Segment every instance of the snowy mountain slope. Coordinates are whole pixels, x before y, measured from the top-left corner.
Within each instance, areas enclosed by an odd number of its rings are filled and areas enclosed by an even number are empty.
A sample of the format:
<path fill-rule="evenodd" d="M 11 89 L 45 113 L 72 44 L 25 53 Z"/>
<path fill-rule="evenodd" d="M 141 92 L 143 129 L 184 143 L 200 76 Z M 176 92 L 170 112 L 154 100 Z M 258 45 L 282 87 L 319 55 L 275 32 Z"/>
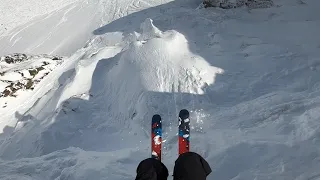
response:
<path fill-rule="evenodd" d="M 46 90 L 34 104 L 30 102 L 15 113 L 16 118 L 12 117 L 11 121 L 18 121 L 14 127 L 8 125 L 0 136 L 2 143 L 0 147 L 0 173 L 3 179 L 134 179 L 135 169 L 140 160 L 150 156 L 150 118 L 153 113 L 160 113 L 164 120 L 164 162 L 172 173 L 174 161 L 177 156 L 177 112 L 182 108 L 187 108 L 192 111 L 191 149 L 203 155 L 209 162 L 213 170 L 208 179 L 288 179 L 292 180 L 319 179 L 319 126 L 320 83 L 319 38 L 317 30 L 320 24 L 317 8 L 320 2 L 309 0 L 303 4 L 281 1 L 278 7 L 254 10 L 240 9 L 229 10 L 213 9 L 196 9 L 193 3 L 182 6 L 179 1 L 168 3 L 124 16 L 92 32 L 96 37 L 67 60 L 45 83 L 51 84 Z"/>
<path fill-rule="evenodd" d="M 2 0 L 0 6 L 0 20 L 1 24 L 0 29 L 0 36 L 4 36 L 15 28 L 15 27 L 26 23 L 36 16 L 43 15 L 61 8 L 72 3 L 76 2 L 76 0 L 41 0 L 43 1 L 35 0 L 30 0 L 26 1 L 20 0 Z"/>
<path fill-rule="evenodd" d="M 4 119 L 5 113 L 9 112 L 11 115 L 17 107 L 21 106 L 21 102 L 23 102 L 30 98 L 33 93 L 33 91 L 43 87 L 39 86 L 44 78 L 45 80 L 47 76 L 59 66 L 63 63 L 63 58 L 55 56 L 45 56 L 47 55 L 32 56 L 24 54 L 15 54 L 2 57 L 0 57 L 0 64 L 1 68 L 0 75 L 0 80 L 1 84 L 0 91 L 0 104 L 1 108 L 0 113 Z M 4 128 L 0 124 L 1 129 Z M 6 122 L 0 122 L 2 123 L 6 124 Z"/>
<path fill-rule="evenodd" d="M 83 47 L 92 37 L 92 31 L 101 26 L 107 23 L 122 17 L 128 14 L 153 6 L 168 2 L 169 0 L 152 1 L 128 0 L 123 0 L 119 1 L 115 0 L 70 0 L 61 2 L 60 0 L 49 1 L 33 0 L 20 6 L 21 2 L 20 0 L 9 1 L 5 0 L 0 7 L 1 17 L 0 22 L 3 22 L 1 29 L 7 29 L 0 35 L 0 55 L 7 55 L 5 54 L 20 52 L 32 54 L 48 54 L 53 55 L 58 54 L 63 56 L 72 54 L 78 49 Z"/>
<path fill-rule="evenodd" d="M 42 1 L 40 2 L 34 1 L 26 3 L 22 6 L 16 6 L 16 10 L 22 9 L 31 10 L 25 13 L 28 17 L 37 17 L 22 26 L 18 26 L 14 29 L 0 37 L 0 53 L 19 52 L 41 53 L 58 54 L 63 55 L 72 53 L 83 46 L 88 42 L 88 46 L 97 47 L 108 45 L 115 45 L 122 37 L 121 33 L 112 33 L 107 37 L 94 39 L 91 43 L 90 38 L 92 35 L 92 31 L 100 26 L 101 23 L 104 24 L 128 14 L 153 5 L 166 2 L 165 0 L 157 1 L 133 1 L 129 0 L 123 1 L 91 1 L 81 0 L 71 4 L 65 3 L 63 7 L 59 1 Z M 57 71 L 44 80 L 38 85 L 46 88 L 35 89 L 34 94 L 30 97 L 11 99 L 9 106 L 6 99 L 0 102 L 8 108 L 0 110 L 1 116 L 5 119 L 5 123 L 0 123 L 1 130 L 6 125 L 14 126 L 16 122 L 15 111 L 18 111 L 23 114 L 33 104 L 53 87 L 53 79 L 57 78 L 62 74 L 65 68 L 69 68 L 70 64 L 73 65 L 73 60 L 77 59 L 86 53 L 89 55 L 97 50 L 94 48 L 85 48 L 85 50 L 80 50 L 74 56 L 70 58 L 66 64 L 59 68 L 63 70 Z M 6 1 L 1 5 L 1 12 L 13 13 L 11 17 L 17 17 L 16 19 L 3 17 L 4 24 L 12 24 L 11 19 L 16 24 L 22 23 L 28 19 L 21 18 L 22 14 L 15 14 L 17 11 L 9 11 L 5 9 L 14 4 L 19 4 L 18 0 L 10 3 Z M 37 4 L 47 7 L 57 7 L 51 13 L 40 16 L 36 16 L 43 13 L 46 13 L 43 8 L 41 12 L 37 7 L 33 7 Z M 8 84 L 1 84 L 4 88 Z"/>

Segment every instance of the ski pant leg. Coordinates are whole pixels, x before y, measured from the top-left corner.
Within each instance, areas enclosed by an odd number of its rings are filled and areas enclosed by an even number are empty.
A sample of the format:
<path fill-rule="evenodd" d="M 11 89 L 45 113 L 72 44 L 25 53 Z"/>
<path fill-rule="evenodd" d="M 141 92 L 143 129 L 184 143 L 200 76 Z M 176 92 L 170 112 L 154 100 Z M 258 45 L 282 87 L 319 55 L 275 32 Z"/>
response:
<path fill-rule="evenodd" d="M 199 154 L 192 152 L 189 152 L 181 154 L 175 162 L 174 173 L 173 171 L 174 180 L 205 180 L 206 178 L 212 171 L 209 165 L 206 160 L 202 158 Z"/>
<path fill-rule="evenodd" d="M 164 164 L 160 161 L 153 158 L 149 158 L 140 162 L 137 168 L 137 175 L 135 180 L 167 180 L 168 176 L 168 170 Z"/>

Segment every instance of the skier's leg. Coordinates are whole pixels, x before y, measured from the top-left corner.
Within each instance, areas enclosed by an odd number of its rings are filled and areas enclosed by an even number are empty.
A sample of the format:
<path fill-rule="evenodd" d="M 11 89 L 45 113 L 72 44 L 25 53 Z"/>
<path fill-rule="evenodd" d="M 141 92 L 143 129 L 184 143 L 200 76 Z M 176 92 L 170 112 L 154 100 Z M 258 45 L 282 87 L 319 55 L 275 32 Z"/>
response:
<path fill-rule="evenodd" d="M 165 165 L 160 161 L 153 158 L 149 158 L 140 162 L 137 168 L 137 173 L 136 180 L 167 180 L 168 176 L 168 171 Z"/>
<path fill-rule="evenodd" d="M 181 154 L 175 162 L 174 173 L 173 171 L 174 180 L 205 180 L 206 178 L 211 172 L 212 171 L 209 165 L 206 160 L 202 158 L 199 154 L 192 152 L 186 152 L 188 153 Z"/>

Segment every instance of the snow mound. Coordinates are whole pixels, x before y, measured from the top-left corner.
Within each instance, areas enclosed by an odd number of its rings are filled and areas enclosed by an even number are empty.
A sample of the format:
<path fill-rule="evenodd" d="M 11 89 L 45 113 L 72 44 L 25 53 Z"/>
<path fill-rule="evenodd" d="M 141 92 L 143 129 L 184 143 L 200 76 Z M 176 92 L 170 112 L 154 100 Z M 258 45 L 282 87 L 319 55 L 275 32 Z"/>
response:
<path fill-rule="evenodd" d="M 180 33 L 176 31 L 170 31 L 162 32 L 152 24 L 152 19 L 147 19 L 141 26 L 142 34 L 134 33 L 130 34 L 131 38 L 125 37 L 123 39 L 139 39 L 130 43 L 121 54 L 115 57 L 116 65 L 105 76 L 106 87 L 103 89 L 108 89 L 107 97 L 117 97 L 113 101 L 111 108 L 115 109 L 110 112 L 122 113 L 124 109 L 128 109 L 131 114 L 129 117 L 150 112 L 150 107 L 160 103 L 158 98 L 154 98 L 154 94 L 160 92 L 163 94 L 187 93 L 185 94 L 203 94 L 206 87 L 212 85 L 215 80 L 215 75 L 224 73 L 222 69 L 210 65 L 202 58 L 190 52 L 186 38 Z M 155 111 L 162 105 L 157 105 L 153 111 Z M 162 95 L 162 102 L 166 101 Z M 168 101 L 173 98 L 170 95 Z M 131 36 L 137 36 L 134 38 Z"/>
<path fill-rule="evenodd" d="M 142 25 L 143 33 L 136 39 L 140 40 L 132 42 L 126 50 L 120 55 L 118 65 L 108 73 L 109 81 L 113 84 L 118 83 L 120 88 L 120 92 L 124 94 L 128 93 L 126 88 L 130 88 L 132 92 L 139 94 L 141 88 L 148 91 L 165 92 L 175 92 L 199 94 L 204 94 L 204 86 L 212 85 L 214 82 L 216 74 L 224 73 L 222 69 L 212 66 L 202 58 L 190 52 L 186 38 L 180 33 L 176 31 L 168 31 L 163 33 L 153 25 L 151 19 L 147 19 Z M 121 77 L 125 81 L 118 82 L 120 81 L 115 82 L 116 77 Z"/>
<path fill-rule="evenodd" d="M 143 41 L 144 40 L 152 39 L 156 37 L 161 38 L 163 34 L 158 28 L 153 25 L 153 20 L 149 18 L 147 18 L 141 25 L 142 35 L 140 35 L 139 40 Z"/>

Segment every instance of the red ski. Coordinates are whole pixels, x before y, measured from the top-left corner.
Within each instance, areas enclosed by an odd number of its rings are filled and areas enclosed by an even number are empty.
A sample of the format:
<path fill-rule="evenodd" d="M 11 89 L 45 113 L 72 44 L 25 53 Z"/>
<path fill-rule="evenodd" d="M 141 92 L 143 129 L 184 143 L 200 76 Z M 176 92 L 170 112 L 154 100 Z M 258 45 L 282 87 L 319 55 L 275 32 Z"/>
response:
<path fill-rule="evenodd" d="M 185 152 L 189 152 L 190 146 L 190 124 L 189 115 L 189 111 L 185 109 L 184 109 L 179 112 L 179 155 L 185 153 Z"/>
<path fill-rule="evenodd" d="M 157 114 L 152 117 L 152 122 L 151 133 L 152 135 L 151 144 L 152 149 L 151 153 L 151 157 L 157 159 L 161 161 L 161 157 L 162 139 L 162 125 L 161 116 Z"/>

